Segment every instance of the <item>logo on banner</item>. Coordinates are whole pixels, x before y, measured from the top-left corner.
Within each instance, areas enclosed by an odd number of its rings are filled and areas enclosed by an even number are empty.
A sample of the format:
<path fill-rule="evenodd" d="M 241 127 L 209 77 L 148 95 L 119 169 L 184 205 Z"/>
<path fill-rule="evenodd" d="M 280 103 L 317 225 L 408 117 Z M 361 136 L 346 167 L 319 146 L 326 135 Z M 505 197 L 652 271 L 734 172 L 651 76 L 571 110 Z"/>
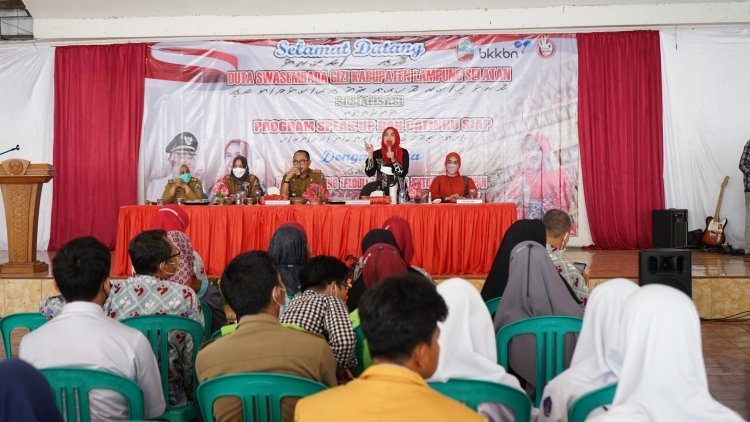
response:
<path fill-rule="evenodd" d="M 474 49 L 473 44 L 469 38 L 462 38 L 457 42 L 456 49 L 457 59 L 460 61 L 469 61 L 473 59 L 474 55 Z"/>
<path fill-rule="evenodd" d="M 280 40 L 277 44 L 273 55 L 278 58 L 325 58 L 350 56 L 357 57 L 394 57 L 405 56 L 415 60 L 419 59 L 426 51 L 425 43 L 396 42 L 387 40 L 380 42 L 361 37 L 352 43 L 348 40 L 334 44 L 308 44 L 300 38 L 293 44 L 288 40 Z"/>
<path fill-rule="evenodd" d="M 557 47 L 553 40 L 550 39 L 546 36 L 542 36 L 539 41 L 537 48 L 537 52 L 540 57 L 546 59 L 553 57 L 557 51 Z"/>

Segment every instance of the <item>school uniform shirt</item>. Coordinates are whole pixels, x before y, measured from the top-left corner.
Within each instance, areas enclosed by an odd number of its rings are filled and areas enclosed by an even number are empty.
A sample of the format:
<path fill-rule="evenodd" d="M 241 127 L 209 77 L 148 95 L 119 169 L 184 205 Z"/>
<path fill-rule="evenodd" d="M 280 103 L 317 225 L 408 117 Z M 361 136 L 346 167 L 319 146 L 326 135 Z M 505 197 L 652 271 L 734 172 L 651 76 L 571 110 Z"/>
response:
<path fill-rule="evenodd" d="M 356 336 L 351 325 L 346 305 L 338 297 L 322 294 L 309 288 L 289 303 L 279 322 L 286 324 L 297 324 L 306 331 L 316 334 L 326 339 L 332 350 L 339 368 L 356 368 L 357 361 L 354 355 L 356 343 Z"/>
<path fill-rule="evenodd" d="M 563 256 L 563 252 L 548 244 L 546 244 L 547 251 L 550 259 L 558 272 L 565 280 L 571 288 L 579 300 L 585 304 L 589 298 L 590 292 L 586 283 L 586 281 L 581 272 Z"/>
<path fill-rule="evenodd" d="M 451 421 L 471 422 L 484 420 L 469 408 L 429 387 L 423 378 L 417 373 L 403 366 L 392 364 L 378 364 L 369 367 L 360 377 L 344 385 L 303 398 L 298 402 L 294 418 L 295 422 L 380 422 L 384 421 L 397 422 L 428 421 L 432 422 Z"/>
<path fill-rule="evenodd" d="M 52 367 L 79 367 L 109 371 L 131 379 L 136 382 L 144 393 L 144 409 L 146 418 L 154 418 L 163 413 L 165 406 L 159 371 L 154 355 L 147 340 L 140 332 L 106 316 L 101 306 L 91 302 L 73 302 L 65 305 L 60 315 L 22 338 L 19 357 L 40 369 Z M 114 391 L 97 389 L 91 392 L 90 408 L 93 421 L 105 421 L 128 419 L 127 404 L 122 396 Z"/>
<path fill-rule="evenodd" d="M 245 372 L 268 372 L 286 374 L 310 379 L 329 386 L 337 386 L 336 365 L 332 351 L 324 339 L 313 334 L 281 326 L 277 318 L 267 313 L 242 316 L 236 331 L 208 343 L 199 351 L 196 362 L 196 371 L 200 382 L 223 375 Z M 214 407 L 214 415 L 217 421 L 234 421 L 242 419 L 241 402 L 235 398 L 219 398 Z M 282 421 L 292 422 L 294 409 L 297 399 L 282 400 Z"/>

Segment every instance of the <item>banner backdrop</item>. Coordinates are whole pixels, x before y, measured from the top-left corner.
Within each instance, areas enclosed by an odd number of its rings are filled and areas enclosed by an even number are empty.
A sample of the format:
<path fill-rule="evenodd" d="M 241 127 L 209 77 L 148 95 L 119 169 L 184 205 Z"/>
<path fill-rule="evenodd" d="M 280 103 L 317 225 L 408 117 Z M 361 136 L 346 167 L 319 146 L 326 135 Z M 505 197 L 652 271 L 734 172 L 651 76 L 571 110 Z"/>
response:
<path fill-rule="evenodd" d="M 576 222 L 579 151 L 577 129 L 577 49 L 574 35 L 483 35 L 466 37 L 454 36 L 261 40 L 241 42 L 171 42 L 152 45 L 148 58 L 142 145 L 145 162 L 146 199 L 160 198 L 166 183 L 184 162 L 190 166 L 193 175 L 201 179 L 208 194 L 215 180 L 228 173 L 234 155 L 246 154 L 252 172 L 267 186 L 279 186 L 281 176 L 291 167 L 294 150 L 309 150 L 313 168 L 322 170 L 334 197 L 355 197 L 369 179 L 364 175 L 365 141 L 379 147 L 383 128 L 395 126 L 410 157 L 409 175 L 426 189 L 435 175 L 444 174 L 445 154 L 454 150 L 462 156 L 461 174 L 472 177 L 489 201 L 516 202 L 520 217 L 538 218 L 549 208 L 563 208 Z"/>

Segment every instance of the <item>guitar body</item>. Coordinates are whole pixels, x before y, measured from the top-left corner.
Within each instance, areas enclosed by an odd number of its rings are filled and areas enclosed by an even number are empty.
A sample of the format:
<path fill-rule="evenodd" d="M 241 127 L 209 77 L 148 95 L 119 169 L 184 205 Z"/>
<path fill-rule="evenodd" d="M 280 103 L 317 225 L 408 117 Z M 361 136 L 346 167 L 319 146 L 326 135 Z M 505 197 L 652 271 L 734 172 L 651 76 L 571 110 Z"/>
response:
<path fill-rule="evenodd" d="M 720 214 L 724 191 L 728 183 L 729 177 L 725 176 L 722 182 L 720 191 L 714 215 L 706 218 L 706 228 L 702 234 L 701 241 L 704 245 L 711 246 L 721 246 L 725 241 L 724 232 L 727 222 L 727 218 L 721 219 Z"/>
<path fill-rule="evenodd" d="M 709 246 L 719 246 L 725 242 L 725 237 L 723 232 L 728 222 L 726 218 L 719 220 L 715 220 L 710 216 L 706 218 L 706 228 L 703 233 L 701 239 L 702 243 Z"/>

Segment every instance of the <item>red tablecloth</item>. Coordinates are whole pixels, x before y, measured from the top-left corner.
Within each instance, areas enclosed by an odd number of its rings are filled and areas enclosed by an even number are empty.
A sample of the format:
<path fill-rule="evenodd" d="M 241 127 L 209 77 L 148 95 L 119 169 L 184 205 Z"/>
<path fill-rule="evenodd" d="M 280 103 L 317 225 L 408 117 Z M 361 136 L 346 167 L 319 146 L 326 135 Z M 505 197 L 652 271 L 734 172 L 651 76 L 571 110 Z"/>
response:
<path fill-rule="evenodd" d="M 297 221 L 305 227 L 313 255 L 326 254 L 343 258 L 348 255 L 361 256 L 361 240 L 365 233 L 374 228 L 379 228 L 389 216 L 399 215 L 411 224 L 415 250 L 413 264 L 423 268 L 433 275 L 461 274 L 476 275 L 487 274 L 505 231 L 517 219 L 514 204 L 493 203 L 489 204 L 440 204 L 368 205 L 358 206 L 336 205 L 274 206 L 185 206 L 190 218 L 190 225 L 186 232 L 192 241 L 193 246 L 203 258 L 207 273 L 219 276 L 227 263 L 239 253 L 252 250 L 266 250 L 274 231 L 280 224 L 290 221 Z M 131 266 L 126 247 L 131 238 L 148 227 L 157 206 L 125 206 L 120 209 L 117 237 L 112 274 L 118 276 L 129 275 Z"/>

